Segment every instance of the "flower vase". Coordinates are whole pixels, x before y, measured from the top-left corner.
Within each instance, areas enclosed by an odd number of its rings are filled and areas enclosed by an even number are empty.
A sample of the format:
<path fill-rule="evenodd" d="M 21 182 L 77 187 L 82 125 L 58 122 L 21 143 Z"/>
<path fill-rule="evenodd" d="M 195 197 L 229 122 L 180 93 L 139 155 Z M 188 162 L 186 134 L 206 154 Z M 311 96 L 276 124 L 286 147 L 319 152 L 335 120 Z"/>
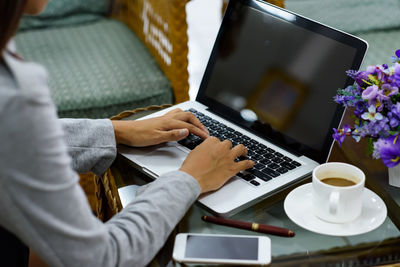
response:
<path fill-rule="evenodd" d="M 400 164 L 397 165 L 391 168 L 388 168 L 389 179 L 389 183 L 391 186 L 400 187 Z"/>

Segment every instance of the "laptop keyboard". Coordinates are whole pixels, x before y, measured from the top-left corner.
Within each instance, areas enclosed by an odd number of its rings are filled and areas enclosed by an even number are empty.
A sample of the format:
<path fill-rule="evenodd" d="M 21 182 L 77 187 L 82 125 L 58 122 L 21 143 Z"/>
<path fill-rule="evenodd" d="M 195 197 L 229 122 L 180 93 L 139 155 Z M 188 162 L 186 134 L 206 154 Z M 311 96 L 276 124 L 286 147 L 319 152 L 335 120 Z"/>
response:
<path fill-rule="evenodd" d="M 230 140 L 233 146 L 240 144 L 242 144 L 248 149 L 248 155 L 245 157 L 241 157 L 235 160 L 249 159 L 253 160 L 255 164 L 254 167 L 243 172 L 238 173 L 237 175 L 255 186 L 259 186 L 260 182 L 266 182 L 289 172 L 301 166 L 300 163 L 284 155 L 265 145 L 260 143 L 253 139 L 213 119 L 194 109 L 189 109 L 201 122 L 209 130 L 210 136 L 214 136 L 222 140 Z M 191 134 L 186 138 L 177 142 L 191 150 L 202 143 L 203 139 L 195 135 Z"/>

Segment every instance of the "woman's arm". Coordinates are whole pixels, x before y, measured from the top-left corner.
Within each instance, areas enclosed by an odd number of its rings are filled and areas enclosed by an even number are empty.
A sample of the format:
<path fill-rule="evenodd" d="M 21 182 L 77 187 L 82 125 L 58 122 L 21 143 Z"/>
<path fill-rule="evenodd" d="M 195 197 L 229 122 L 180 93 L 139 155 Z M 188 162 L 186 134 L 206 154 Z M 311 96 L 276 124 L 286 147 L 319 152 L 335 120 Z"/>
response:
<path fill-rule="evenodd" d="M 99 175 L 105 172 L 114 160 L 116 152 L 116 143 L 139 147 L 153 145 L 169 141 L 176 141 L 185 138 L 190 133 L 196 134 L 204 139 L 208 137 L 208 131 L 192 113 L 183 111 L 179 109 L 175 109 L 162 116 L 150 119 L 131 121 L 111 121 L 107 119 L 100 119 L 96 120 L 86 119 L 61 119 L 69 152 L 72 158 L 73 168 L 80 173 L 85 173 L 91 171 Z"/>
<path fill-rule="evenodd" d="M 65 137 L 60 122 L 57 118 L 55 109 L 47 93 L 36 93 L 17 93 L 1 105 L 0 120 L 2 124 L 0 135 L 2 142 L 0 153 L 0 224 L 20 238 L 51 266 L 144 266 L 154 257 L 176 224 L 199 195 L 200 191 L 199 185 L 190 175 L 179 171 L 162 176 L 154 182 L 138 197 L 119 214 L 105 225 L 92 214 L 86 198 L 78 183 L 78 177 L 72 168 L 72 164 L 65 141 Z"/>
<path fill-rule="evenodd" d="M 83 173 L 92 172 L 98 175 L 102 175 L 112 163 L 116 155 L 116 144 L 113 125 L 109 119 L 100 119 L 96 120 L 90 119 L 60 119 L 65 134 L 65 138 L 69 153 L 72 159 L 72 163 L 73 169 L 79 173 Z"/>

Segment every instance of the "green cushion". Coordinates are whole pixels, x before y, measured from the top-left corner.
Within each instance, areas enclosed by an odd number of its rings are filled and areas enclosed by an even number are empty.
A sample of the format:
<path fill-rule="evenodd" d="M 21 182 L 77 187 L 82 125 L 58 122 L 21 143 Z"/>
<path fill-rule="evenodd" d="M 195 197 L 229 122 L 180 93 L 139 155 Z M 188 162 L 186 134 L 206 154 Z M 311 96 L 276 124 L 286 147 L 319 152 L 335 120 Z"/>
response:
<path fill-rule="evenodd" d="M 398 29 L 389 30 L 383 31 L 376 31 L 364 33 L 356 34 L 361 38 L 365 40 L 369 43 L 369 47 L 362 68 L 363 69 L 368 65 L 384 64 L 385 63 L 389 65 L 389 66 L 393 64 L 390 57 L 394 55 L 395 51 L 400 48 L 400 28 Z"/>
<path fill-rule="evenodd" d="M 173 103 L 173 97 L 172 91 L 169 81 L 164 75 L 154 59 L 136 36 L 124 24 L 114 20 L 104 19 L 93 23 L 56 29 L 52 28 L 20 32 L 16 37 L 17 49 L 26 60 L 42 63 L 48 69 L 50 76 L 49 84 L 51 89 L 52 96 L 58 108 L 60 116 L 81 117 L 109 117 L 118 113 L 123 110 L 156 104 Z"/>
<path fill-rule="evenodd" d="M 400 6 L 398 0 L 386 0 L 382 1 L 372 0 L 285 0 L 285 6 L 287 9 L 299 14 L 310 18 L 341 30 L 352 33 L 391 28 L 400 27 Z"/>
<path fill-rule="evenodd" d="M 369 48 L 361 69 L 363 69 L 368 65 L 385 64 L 392 64 L 390 58 L 396 50 L 400 48 L 400 5 L 398 0 L 386 0 L 382 1 L 370 0 L 285 0 L 285 5 L 287 9 L 315 20 L 336 28 L 353 34 L 365 40 L 369 43 Z"/>
<path fill-rule="evenodd" d="M 26 30 L 35 28 L 54 27 L 91 22 L 101 18 L 108 13 L 110 5 L 110 0 L 50 0 L 44 11 L 38 16 L 25 16 L 21 21 L 19 28 L 19 30 Z"/>

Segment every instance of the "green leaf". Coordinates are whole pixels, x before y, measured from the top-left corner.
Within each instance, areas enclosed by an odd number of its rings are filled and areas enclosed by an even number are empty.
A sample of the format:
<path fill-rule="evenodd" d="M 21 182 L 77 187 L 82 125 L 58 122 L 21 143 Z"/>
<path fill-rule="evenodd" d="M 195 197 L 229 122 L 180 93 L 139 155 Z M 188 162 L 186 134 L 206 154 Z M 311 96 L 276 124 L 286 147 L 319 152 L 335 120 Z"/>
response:
<path fill-rule="evenodd" d="M 374 149 L 374 145 L 373 147 L 374 140 L 372 138 L 368 138 L 367 140 L 367 144 L 366 153 L 368 156 L 372 156 Z"/>
<path fill-rule="evenodd" d="M 371 75 L 368 76 L 369 80 L 372 81 L 373 84 L 378 85 L 380 84 L 379 78 L 378 80 L 377 77 L 371 74 Z"/>

